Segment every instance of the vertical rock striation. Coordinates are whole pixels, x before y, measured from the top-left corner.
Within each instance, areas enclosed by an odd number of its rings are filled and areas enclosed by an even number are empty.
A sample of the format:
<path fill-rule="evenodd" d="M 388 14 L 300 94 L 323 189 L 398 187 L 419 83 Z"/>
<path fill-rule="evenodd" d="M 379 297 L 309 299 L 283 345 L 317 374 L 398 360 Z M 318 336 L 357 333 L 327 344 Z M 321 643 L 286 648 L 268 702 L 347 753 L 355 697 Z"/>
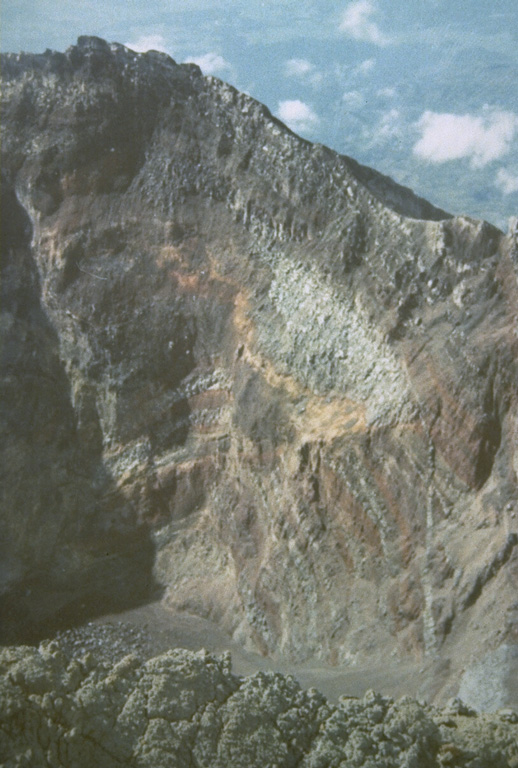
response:
<path fill-rule="evenodd" d="M 518 643 L 515 588 L 518 575 L 517 244 L 513 228 L 508 236 L 486 223 L 447 215 L 376 172 L 294 135 L 257 101 L 158 52 L 139 54 L 95 38 L 82 38 L 65 53 L 3 56 L 3 211 L 6 218 L 2 288 L 3 392 L 2 606 L 13 637 L 55 620 L 55 611 L 88 612 L 101 595 L 106 604 L 143 600 L 159 587 L 169 607 L 212 618 L 243 643 L 264 653 L 345 663 L 390 655 L 451 659 L 464 667 L 501 645 Z"/>

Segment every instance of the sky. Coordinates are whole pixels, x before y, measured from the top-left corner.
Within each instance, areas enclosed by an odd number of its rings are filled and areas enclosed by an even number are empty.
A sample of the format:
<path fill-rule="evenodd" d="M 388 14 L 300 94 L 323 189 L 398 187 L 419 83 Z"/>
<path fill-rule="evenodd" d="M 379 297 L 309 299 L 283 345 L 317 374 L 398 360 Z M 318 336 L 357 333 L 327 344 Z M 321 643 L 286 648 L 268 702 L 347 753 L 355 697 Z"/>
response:
<path fill-rule="evenodd" d="M 151 49 L 165 51 L 178 62 L 195 61 L 204 72 L 223 79 L 266 104 L 291 129 L 310 140 L 321 143 L 387 174 L 449 212 L 484 218 L 506 230 L 508 217 L 518 214 L 518 12 L 517 0 L 421 0 L 413 5 L 406 0 L 234 0 L 110 0 L 2 0 L 0 43 L 2 51 L 42 52 L 47 48 L 64 51 L 82 34 L 92 34 L 142 52 Z"/>

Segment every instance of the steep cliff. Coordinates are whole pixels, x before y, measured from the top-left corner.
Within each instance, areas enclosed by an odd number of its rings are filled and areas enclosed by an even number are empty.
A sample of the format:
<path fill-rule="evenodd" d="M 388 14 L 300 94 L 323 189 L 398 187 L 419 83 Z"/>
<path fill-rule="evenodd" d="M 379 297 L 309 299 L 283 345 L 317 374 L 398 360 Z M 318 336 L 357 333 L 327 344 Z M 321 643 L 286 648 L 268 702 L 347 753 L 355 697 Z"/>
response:
<path fill-rule="evenodd" d="M 515 231 L 506 236 L 486 223 L 446 214 L 379 174 L 293 134 L 256 101 L 189 65 L 178 65 L 163 53 L 139 54 L 95 38 L 82 38 L 64 54 L 3 55 L 2 230 L 2 518 L 1 589 L 4 637 L 16 639 L 90 613 L 144 601 L 161 591 L 169 608 L 212 618 L 243 644 L 264 653 L 350 664 L 394 656 L 442 660 L 460 670 L 500 647 L 518 644 L 518 489 L 518 334 L 518 251 Z"/>

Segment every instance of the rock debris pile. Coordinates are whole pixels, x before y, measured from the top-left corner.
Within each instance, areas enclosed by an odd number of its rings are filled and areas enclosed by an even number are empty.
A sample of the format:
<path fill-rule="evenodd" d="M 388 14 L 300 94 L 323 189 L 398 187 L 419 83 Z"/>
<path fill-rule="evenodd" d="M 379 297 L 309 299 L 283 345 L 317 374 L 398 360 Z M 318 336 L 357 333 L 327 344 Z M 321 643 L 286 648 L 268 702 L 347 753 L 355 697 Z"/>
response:
<path fill-rule="evenodd" d="M 95 654 L 97 659 L 112 665 L 117 663 L 127 655 L 132 654 L 142 659 L 148 658 L 153 655 L 147 634 L 143 629 L 124 622 L 96 624 L 90 622 L 83 626 L 58 632 L 53 639 L 59 643 L 60 650 L 66 657 L 83 656 L 88 653 Z"/>
<path fill-rule="evenodd" d="M 232 675 L 230 653 L 218 658 L 201 651 L 197 653 L 176 649 L 145 661 L 132 653 L 114 661 L 97 656 L 94 649 L 82 653 L 70 636 L 33 646 L 7 647 L 0 652 L 0 750 L 4 768 L 39 768 L 45 766 L 69 768 L 117 768 L 127 766 L 158 768 L 353 768 L 512 768 L 518 765 L 518 717 L 512 712 L 480 716 L 454 701 L 443 711 L 405 697 L 397 701 L 370 691 L 361 699 L 342 697 L 336 707 L 315 689 L 303 690 L 293 678 L 269 671 L 243 678 Z M 124 634 L 120 638 L 121 648 L 128 639 Z"/>

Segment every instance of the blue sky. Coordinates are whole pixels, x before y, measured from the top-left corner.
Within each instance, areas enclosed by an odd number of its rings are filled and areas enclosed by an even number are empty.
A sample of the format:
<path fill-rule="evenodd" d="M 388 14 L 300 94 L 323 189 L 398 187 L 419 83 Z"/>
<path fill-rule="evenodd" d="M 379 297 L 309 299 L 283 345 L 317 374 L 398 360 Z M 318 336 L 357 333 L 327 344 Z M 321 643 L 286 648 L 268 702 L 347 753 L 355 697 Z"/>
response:
<path fill-rule="evenodd" d="M 240 0 L 231 3 L 220 0 L 114 0 L 110 3 L 86 0 L 3 0 L 1 43 L 2 51 L 64 50 L 82 34 L 94 34 L 141 51 L 152 48 L 165 51 L 178 61 L 197 61 L 205 73 L 215 75 L 258 98 L 294 130 L 309 139 L 324 143 L 388 174 L 449 211 L 486 218 L 505 229 L 508 216 L 518 214 L 518 12 L 515 0 L 496 0 L 491 4 L 477 0 L 422 0 L 414 5 L 402 0 L 279 0 L 275 2 Z"/>

